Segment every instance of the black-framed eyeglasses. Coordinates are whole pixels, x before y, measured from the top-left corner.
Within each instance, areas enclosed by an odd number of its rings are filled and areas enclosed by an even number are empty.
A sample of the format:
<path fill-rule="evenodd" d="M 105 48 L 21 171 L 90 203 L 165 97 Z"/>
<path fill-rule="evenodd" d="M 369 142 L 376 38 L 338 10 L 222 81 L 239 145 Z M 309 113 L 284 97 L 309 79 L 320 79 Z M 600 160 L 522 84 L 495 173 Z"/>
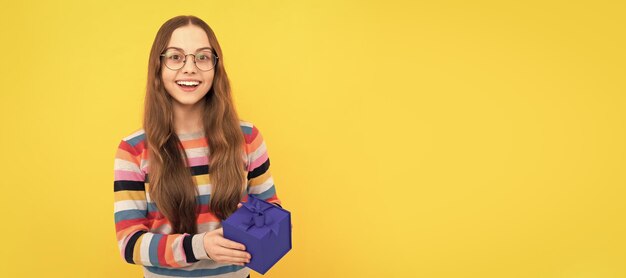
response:
<path fill-rule="evenodd" d="M 195 65 L 199 70 L 204 71 L 209 71 L 213 69 L 216 65 L 219 57 L 212 51 L 208 49 L 199 51 L 195 54 L 186 54 L 182 51 L 175 49 L 168 49 L 164 53 L 160 55 L 164 59 L 164 63 L 166 67 L 172 70 L 178 70 L 182 68 L 185 64 L 187 60 L 187 56 L 190 55 L 194 56 L 193 60 Z"/>

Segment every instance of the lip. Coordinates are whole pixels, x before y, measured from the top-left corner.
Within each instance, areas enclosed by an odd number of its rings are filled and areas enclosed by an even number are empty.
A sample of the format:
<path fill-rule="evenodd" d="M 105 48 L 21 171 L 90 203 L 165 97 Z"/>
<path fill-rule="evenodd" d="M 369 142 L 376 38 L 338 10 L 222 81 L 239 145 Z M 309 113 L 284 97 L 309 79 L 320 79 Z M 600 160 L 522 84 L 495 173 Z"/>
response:
<path fill-rule="evenodd" d="M 188 92 L 192 92 L 196 90 L 202 83 L 202 81 L 195 79 L 180 79 L 173 82 L 183 91 Z M 176 83 L 180 81 L 192 81 L 199 82 L 199 84 L 197 86 L 193 87 L 185 87 L 178 84 Z"/>
<path fill-rule="evenodd" d="M 196 90 L 199 86 L 200 85 L 193 87 L 186 87 L 176 84 L 182 91 L 188 92 L 192 92 Z"/>

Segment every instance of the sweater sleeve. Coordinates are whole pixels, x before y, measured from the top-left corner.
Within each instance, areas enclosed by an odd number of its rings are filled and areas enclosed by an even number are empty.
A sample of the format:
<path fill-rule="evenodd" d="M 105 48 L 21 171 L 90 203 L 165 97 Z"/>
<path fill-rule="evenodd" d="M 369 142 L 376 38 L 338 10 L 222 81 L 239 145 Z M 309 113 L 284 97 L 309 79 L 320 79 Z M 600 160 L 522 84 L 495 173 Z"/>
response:
<path fill-rule="evenodd" d="M 251 131 L 245 136 L 246 140 L 248 165 L 248 184 L 247 189 L 249 194 L 273 204 L 282 207 L 282 203 L 278 197 L 276 191 L 273 178 L 270 171 L 270 160 L 268 154 L 267 146 L 261 134 L 256 126 L 252 125 Z"/>
<path fill-rule="evenodd" d="M 148 205 L 145 187 L 145 172 L 141 170 L 139 161 L 141 154 L 133 144 L 137 142 L 121 140 L 115 156 L 114 167 L 114 215 L 116 236 L 121 257 L 128 263 L 149 266 L 178 268 L 188 266 L 202 259 L 209 259 L 204 248 L 203 239 L 205 233 L 195 234 L 161 234 L 149 232 L 152 220 L 148 218 Z"/>

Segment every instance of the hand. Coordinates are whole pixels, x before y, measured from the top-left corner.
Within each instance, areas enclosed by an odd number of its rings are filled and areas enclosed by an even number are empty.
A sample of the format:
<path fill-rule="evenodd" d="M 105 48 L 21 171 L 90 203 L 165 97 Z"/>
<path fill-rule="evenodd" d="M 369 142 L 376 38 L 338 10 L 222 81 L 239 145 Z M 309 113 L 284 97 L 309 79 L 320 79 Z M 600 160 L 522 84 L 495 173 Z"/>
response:
<path fill-rule="evenodd" d="M 242 251 L 246 249 L 244 245 L 227 239 L 223 237 L 223 227 L 209 232 L 207 232 L 203 238 L 205 251 L 211 259 L 219 263 L 225 263 L 238 265 L 242 266 L 246 263 L 250 263 L 251 256 L 248 252 Z"/>

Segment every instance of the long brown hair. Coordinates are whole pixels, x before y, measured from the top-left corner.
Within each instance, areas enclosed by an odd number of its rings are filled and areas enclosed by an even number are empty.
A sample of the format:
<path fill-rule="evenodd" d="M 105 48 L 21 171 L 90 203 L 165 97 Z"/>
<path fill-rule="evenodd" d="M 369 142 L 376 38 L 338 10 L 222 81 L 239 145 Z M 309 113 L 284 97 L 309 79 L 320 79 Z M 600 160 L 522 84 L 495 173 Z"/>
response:
<path fill-rule="evenodd" d="M 219 58 L 216 66 L 212 87 L 204 97 L 205 107 L 202 119 L 209 152 L 209 174 L 212 186 L 209 208 L 220 219 L 226 219 L 236 208 L 244 193 L 246 181 L 244 139 L 237 113 L 232 100 L 230 84 L 224 67 L 221 49 L 214 32 L 205 22 L 194 16 L 177 16 L 166 21 L 158 31 L 150 51 L 143 126 L 149 153 L 149 193 L 159 211 L 170 221 L 174 233 L 197 233 L 197 188 L 187 164 L 187 156 L 175 131 L 172 98 L 166 91 L 161 80 L 161 62 L 160 55 L 165 49 L 175 29 L 189 25 L 194 25 L 203 29 L 207 34 L 210 44 Z"/>

